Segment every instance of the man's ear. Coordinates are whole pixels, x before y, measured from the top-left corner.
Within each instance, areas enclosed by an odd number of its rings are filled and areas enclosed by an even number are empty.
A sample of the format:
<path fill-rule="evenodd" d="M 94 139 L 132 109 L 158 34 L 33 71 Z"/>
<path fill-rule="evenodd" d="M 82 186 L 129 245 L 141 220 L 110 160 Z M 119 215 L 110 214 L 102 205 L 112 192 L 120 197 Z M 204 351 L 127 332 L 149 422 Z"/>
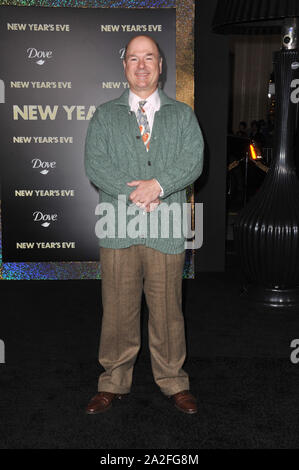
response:
<path fill-rule="evenodd" d="M 161 56 L 160 58 L 159 63 L 159 69 L 161 75 L 162 73 L 162 64 L 163 60 Z"/>
<path fill-rule="evenodd" d="M 125 60 L 123 60 L 123 65 L 125 71 L 126 69 L 126 64 Z"/>

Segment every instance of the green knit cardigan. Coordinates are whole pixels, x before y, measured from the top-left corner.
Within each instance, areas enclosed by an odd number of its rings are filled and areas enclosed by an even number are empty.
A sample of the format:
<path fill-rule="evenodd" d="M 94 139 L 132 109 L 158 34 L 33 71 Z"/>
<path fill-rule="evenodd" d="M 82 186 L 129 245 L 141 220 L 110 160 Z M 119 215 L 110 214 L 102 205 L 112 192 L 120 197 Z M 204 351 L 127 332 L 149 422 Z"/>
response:
<path fill-rule="evenodd" d="M 119 98 L 98 106 L 89 124 L 85 144 L 85 171 L 89 179 L 99 190 L 99 205 L 95 211 L 100 217 L 95 226 L 100 246 L 111 248 L 124 248 L 137 244 L 143 244 L 165 253 L 181 253 L 185 247 L 185 240 L 182 222 L 183 218 L 183 206 L 186 201 L 186 187 L 195 181 L 201 174 L 203 165 L 203 152 L 204 146 L 202 133 L 195 115 L 190 106 L 170 98 L 159 88 L 160 110 L 156 112 L 148 152 L 141 138 L 135 114 L 130 109 L 128 102 L 129 90 L 125 90 Z M 125 184 L 133 180 L 147 179 L 157 178 L 164 191 L 160 206 L 152 213 L 145 213 L 129 200 L 129 195 L 135 189 Z M 174 208 L 168 212 L 166 208 Z"/>

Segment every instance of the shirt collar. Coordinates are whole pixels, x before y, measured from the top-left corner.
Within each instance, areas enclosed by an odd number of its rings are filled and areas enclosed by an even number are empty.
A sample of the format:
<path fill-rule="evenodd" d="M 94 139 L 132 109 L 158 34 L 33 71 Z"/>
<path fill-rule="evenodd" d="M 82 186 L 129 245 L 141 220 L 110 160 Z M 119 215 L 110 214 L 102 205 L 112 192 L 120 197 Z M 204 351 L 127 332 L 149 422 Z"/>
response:
<path fill-rule="evenodd" d="M 160 98 L 158 88 L 144 101 L 146 101 L 145 108 L 152 107 L 155 111 L 159 110 L 160 106 Z M 131 110 L 136 112 L 140 103 L 138 102 L 144 100 L 130 90 L 129 91 L 129 105 Z"/>
<path fill-rule="evenodd" d="M 129 108 L 129 104 L 128 100 L 129 96 L 129 88 L 128 88 L 123 91 L 123 92 L 119 97 L 111 101 L 112 104 L 126 106 Z M 160 107 L 167 105 L 174 105 L 176 104 L 176 100 L 168 97 L 162 89 L 158 87 L 158 91 L 160 100 Z"/>

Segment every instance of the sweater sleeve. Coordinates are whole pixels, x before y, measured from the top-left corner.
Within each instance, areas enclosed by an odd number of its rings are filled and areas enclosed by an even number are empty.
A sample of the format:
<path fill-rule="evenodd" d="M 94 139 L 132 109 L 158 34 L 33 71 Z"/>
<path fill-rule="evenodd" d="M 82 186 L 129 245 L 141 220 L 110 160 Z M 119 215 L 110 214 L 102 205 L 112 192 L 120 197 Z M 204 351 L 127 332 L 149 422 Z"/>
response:
<path fill-rule="evenodd" d="M 99 107 L 97 108 L 89 124 L 85 142 L 85 157 L 84 162 L 86 174 L 92 183 L 102 191 L 117 199 L 119 195 L 125 195 L 127 205 L 131 204 L 131 201 L 128 199 L 130 194 L 134 189 L 133 187 L 129 187 L 126 183 L 133 180 L 134 178 L 124 171 L 117 168 L 113 163 L 109 155 L 108 134 L 107 125 Z"/>
<path fill-rule="evenodd" d="M 203 157 L 204 143 L 202 133 L 196 117 L 192 109 L 188 106 L 186 107 L 187 113 L 182 113 L 182 132 L 181 130 L 182 140 L 181 153 L 175 155 L 173 160 L 171 160 L 171 165 L 167 166 L 154 177 L 159 181 L 159 183 L 163 189 L 164 193 L 162 197 L 163 199 L 175 192 L 182 190 L 195 181 L 201 174 L 203 166 Z"/>

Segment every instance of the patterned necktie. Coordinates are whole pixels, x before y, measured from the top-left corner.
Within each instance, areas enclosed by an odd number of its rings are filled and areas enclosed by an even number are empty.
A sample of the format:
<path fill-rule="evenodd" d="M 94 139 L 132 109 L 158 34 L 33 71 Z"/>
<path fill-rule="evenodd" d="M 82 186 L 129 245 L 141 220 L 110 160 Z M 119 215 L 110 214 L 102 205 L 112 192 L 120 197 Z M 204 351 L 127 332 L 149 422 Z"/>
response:
<path fill-rule="evenodd" d="M 146 101 L 139 101 L 139 105 L 136 116 L 143 142 L 144 142 L 147 152 L 149 149 L 150 131 L 150 127 L 148 121 L 147 116 L 144 109 L 144 104 L 145 106 Z"/>

